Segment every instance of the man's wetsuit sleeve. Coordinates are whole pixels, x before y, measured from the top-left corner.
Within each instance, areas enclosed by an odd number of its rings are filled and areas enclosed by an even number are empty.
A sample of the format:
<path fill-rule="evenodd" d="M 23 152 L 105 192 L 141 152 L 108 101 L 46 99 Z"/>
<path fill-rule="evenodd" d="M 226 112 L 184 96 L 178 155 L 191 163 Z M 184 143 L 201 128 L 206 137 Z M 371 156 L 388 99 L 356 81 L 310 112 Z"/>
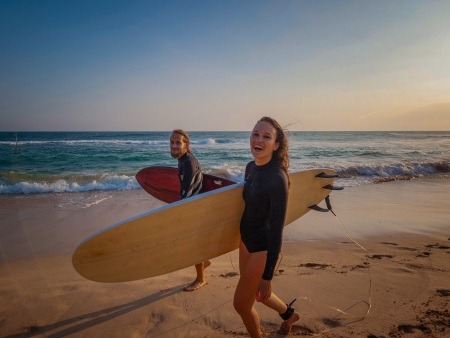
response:
<path fill-rule="evenodd" d="M 285 175 L 284 171 L 271 177 L 270 192 L 270 209 L 268 223 L 269 221 L 269 238 L 266 265 L 262 278 L 265 280 L 271 280 L 273 276 L 281 249 L 284 224 L 286 215 L 288 195 L 288 186 L 286 174 Z"/>
<path fill-rule="evenodd" d="M 185 199 L 185 198 L 189 197 L 189 193 L 191 186 L 193 178 L 194 173 L 193 162 L 186 159 L 183 164 L 183 166 L 182 170 L 183 174 L 181 182 L 181 199 Z"/>
<path fill-rule="evenodd" d="M 183 199 L 196 195 L 201 192 L 202 186 L 202 181 L 203 177 L 200 166 L 196 158 L 192 155 L 188 153 L 182 159 L 180 165 L 180 195 L 181 199 Z"/>

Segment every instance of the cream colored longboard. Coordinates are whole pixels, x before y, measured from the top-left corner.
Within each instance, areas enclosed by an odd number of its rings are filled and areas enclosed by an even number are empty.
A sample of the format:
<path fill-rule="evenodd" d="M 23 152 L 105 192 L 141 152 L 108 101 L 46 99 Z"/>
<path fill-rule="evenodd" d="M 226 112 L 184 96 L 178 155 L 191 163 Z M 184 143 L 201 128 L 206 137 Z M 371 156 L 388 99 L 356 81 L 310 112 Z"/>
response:
<path fill-rule="evenodd" d="M 188 267 L 224 254 L 238 248 L 240 239 L 239 226 L 244 206 L 242 195 L 243 183 L 239 183 L 190 198 L 175 202 L 123 221 L 93 235 L 80 244 L 73 255 L 72 261 L 75 268 L 85 278 L 100 282 L 121 282 L 137 280 L 164 274 Z M 315 177 L 321 173 L 335 175 L 335 171 L 328 169 L 313 169 L 290 174 L 290 184 L 288 205 L 285 225 L 294 221 L 309 211 L 309 206 L 320 203 L 331 191 L 323 187 L 332 183 L 334 179 Z"/>

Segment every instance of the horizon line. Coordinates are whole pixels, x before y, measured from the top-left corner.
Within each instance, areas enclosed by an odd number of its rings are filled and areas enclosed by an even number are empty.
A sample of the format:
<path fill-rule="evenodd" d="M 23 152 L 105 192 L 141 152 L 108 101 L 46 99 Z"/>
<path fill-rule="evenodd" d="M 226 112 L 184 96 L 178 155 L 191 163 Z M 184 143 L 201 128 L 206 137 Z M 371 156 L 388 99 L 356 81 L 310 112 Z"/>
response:
<path fill-rule="evenodd" d="M 15 131 L 5 130 L 0 130 L 0 133 L 29 133 L 33 132 L 38 133 L 81 133 L 85 132 L 88 133 L 99 132 L 111 133 L 115 132 L 120 133 L 155 133 L 170 132 L 174 129 L 168 129 L 166 130 L 19 130 Z M 450 129 L 426 130 L 293 130 L 285 129 L 285 131 L 290 132 L 450 132 Z M 189 132 L 249 132 L 252 130 L 193 130 L 183 129 Z"/>

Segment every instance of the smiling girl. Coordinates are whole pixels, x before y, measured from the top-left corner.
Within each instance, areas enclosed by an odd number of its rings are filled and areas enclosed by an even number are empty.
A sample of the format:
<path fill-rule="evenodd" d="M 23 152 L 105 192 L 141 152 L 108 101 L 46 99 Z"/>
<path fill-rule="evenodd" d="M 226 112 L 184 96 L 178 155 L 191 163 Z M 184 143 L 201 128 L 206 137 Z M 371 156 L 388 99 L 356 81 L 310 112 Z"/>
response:
<path fill-rule="evenodd" d="M 234 296 L 234 307 L 241 317 L 251 337 L 261 337 L 261 333 L 259 317 L 254 305 L 255 300 L 277 311 L 283 320 L 280 331 L 285 334 L 289 333 L 294 322 L 299 321 L 299 314 L 289 305 L 280 300 L 271 290 L 271 282 L 281 248 L 283 229 L 286 214 L 289 182 L 288 175 L 288 146 L 287 139 L 281 126 L 273 119 L 269 117 L 262 117 L 253 128 L 250 139 L 250 147 L 254 160 L 247 164 L 245 172 L 245 181 L 243 195 L 245 206 L 240 225 L 241 239 L 239 251 L 239 261 L 240 277 Z"/>

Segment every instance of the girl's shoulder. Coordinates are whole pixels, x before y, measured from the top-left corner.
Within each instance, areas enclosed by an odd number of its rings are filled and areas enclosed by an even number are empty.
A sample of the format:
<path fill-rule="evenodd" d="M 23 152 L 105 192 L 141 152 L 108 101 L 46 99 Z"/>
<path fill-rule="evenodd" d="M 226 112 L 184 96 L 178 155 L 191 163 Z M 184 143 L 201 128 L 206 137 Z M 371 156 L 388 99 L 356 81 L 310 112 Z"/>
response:
<path fill-rule="evenodd" d="M 256 167 L 255 161 L 251 161 L 247 163 L 246 167 L 246 171 L 248 171 L 248 170 L 253 168 Z"/>
<path fill-rule="evenodd" d="M 272 165 L 269 169 L 267 173 L 269 177 L 268 176 L 267 181 L 273 186 L 277 187 L 280 185 L 287 186 L 288 184 L 288 178 L 286 173 L 283 169 L 276 165 Z"/>

